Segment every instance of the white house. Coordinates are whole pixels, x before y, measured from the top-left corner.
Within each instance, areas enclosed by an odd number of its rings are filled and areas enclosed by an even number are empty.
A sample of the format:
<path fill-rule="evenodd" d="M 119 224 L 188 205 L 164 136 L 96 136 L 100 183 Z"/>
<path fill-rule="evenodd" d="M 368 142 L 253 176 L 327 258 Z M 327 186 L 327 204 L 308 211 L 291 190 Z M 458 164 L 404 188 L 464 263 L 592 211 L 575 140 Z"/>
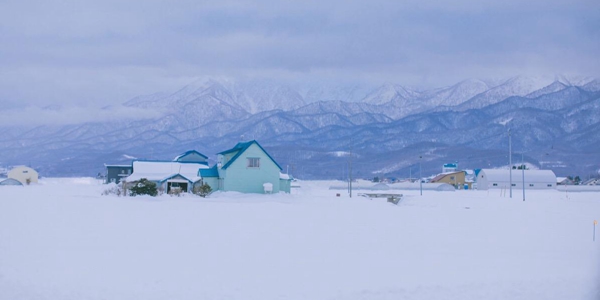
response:
<path fill-rule="evenodd" d="M 37 183 L 38 181 L 38 172 L 31 168 L 26 166 L 17 166 L 10 170 L 7 175 L 9 179 L 10 178 L 17 180 L 23 184 L 24 185 L 26 185 L 32 183 Z"/>
<path fill-rule="evenodd" d="M 477 189 L 484 190 L 495 188 L 510 188 L 510 174 L 508 169 L 483 169 L 478 173 L 477 180 Z M 528 189 L 552 189 L 556 188 L 557 179 L 553 171 L 549 170 L 524 170 L 525 188 Z M 513 169 L 512 172 L 512 187 L 519 189 L 523 187 L 523 170 Z"/>
<path fill-rule="evenodd" d="M 156 183 L 158 188 L 163 190 L 168 193 L 173 189 L 177 189 L 186 192 L 190 192 L 193 188 L 194 184 L 201 182 L 201 177 L 199 173 L 199 169 L 208 169 L 208 166 L 204 163 L 183 162 L 171 161 L 133 161 L 132 165 L 133 173 L 125 179 L 128 182 L 136 181 L 143 178 Z"/>

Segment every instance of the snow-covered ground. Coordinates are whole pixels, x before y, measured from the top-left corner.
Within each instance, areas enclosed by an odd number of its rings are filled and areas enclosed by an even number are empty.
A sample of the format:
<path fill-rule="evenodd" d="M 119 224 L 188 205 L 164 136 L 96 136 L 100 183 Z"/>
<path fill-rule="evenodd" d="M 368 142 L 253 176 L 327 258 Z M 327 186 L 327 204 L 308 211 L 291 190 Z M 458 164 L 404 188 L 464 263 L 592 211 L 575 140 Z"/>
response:
<path fill-rule="evenodd" d="M 593 220 L 600 220 L 600 192 L 530 191 L 523 203 L 520 191 L 515 191 L 514 198 L 502 197 L 499 190 L 442 192 L 426 191 L 421 197 L 418 190 L 401 191 L 405 196 L 398 206 L 376 198 L 350 197 L 343 191 L 327 190 L 331 182 L 304 182 L 294 194 L 260 195 L 217 193 L 206 199 L 195 197 L 132 197 L 99 196 L 105 187 L 93 179 L 43 179 L 39 185 L 23 187 L 0 187 L 0 299 L 261 299 L 551 299 L 600 299 L 600 224 L 596 239 L 593 243 Z"/>

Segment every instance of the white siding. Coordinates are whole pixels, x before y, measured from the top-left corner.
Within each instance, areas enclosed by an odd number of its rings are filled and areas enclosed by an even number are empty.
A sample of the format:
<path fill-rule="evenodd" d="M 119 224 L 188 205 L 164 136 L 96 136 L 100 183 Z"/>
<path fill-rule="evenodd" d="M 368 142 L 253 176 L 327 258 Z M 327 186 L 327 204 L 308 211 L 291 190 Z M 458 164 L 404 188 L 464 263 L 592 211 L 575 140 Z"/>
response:
<path fill-rule="evenodd" d="M 510 188 L 510 175 L 509 170 L 495 169 L 482 169 L 477 176 L 477 188 L 481 190 L 485 190 L 493 188 Z M 552 170 L 524 170 L 525 182 L 525 189 L 552 189 L 556 188 L 556 176 Z M 513 188 L 517 188 L 521 189 L 523 185 L 523 170 L 512 170 L 512 180 Z"/>

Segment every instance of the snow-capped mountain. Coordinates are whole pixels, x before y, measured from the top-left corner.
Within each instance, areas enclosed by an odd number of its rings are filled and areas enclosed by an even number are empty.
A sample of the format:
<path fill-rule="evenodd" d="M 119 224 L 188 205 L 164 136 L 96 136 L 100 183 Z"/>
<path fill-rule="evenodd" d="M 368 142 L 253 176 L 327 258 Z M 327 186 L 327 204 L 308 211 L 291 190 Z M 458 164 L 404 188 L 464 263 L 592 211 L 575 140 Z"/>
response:
<path fill-rule="evenodd" d="M 538 78 L 526 77 L 522 76 L 518 76 L 510 79 L 499 85 L 494 87 L 471 98 L 457 107 L 456 110 L 463 111 L 469 109 L 476 109 L 497 103 L 511 96 L 524 96 L 542 88 L 551 83 L 546 80 Z"/>
<path fill-rule="evenodd" d="M 390 104 L 409 104 L 413 100 L 418 99 L 420 93 L 416 91 L 410 89 L 403 86 L 388 83 L 380 87 L 365 97 L 362 102 L 375 105 Z"/>
<path fill-rule="evenodd" d="M 18 127 L 4 128 L 0 143 L 4 162 L 11 164 L 32 164 L 48 175 L 94 175 L 102 171 L 103 163 L 127 163 L 124 154 L 144 159 L 167 159 L 180 152 L 193 148 L 211 156 L 241 140 L 258 139 L 281 164 L 295 164 L 297 175 L 313 178 L 328 178 L 341 173 L 334 171 L 346 165 L 346 157 L 331 156 L 334 151 L 351 151 L 361 158 L 356 167 L 357 176 L 384 169 L 398 177 L 415 167 L 415 157 L 424 156 L 423 169 L 436 173 L 442 163 L 459 160 L 466 167 L 474 168 L 505 164 L 508 128 L 513 129 L 513 145 L 516 152 L 525 152 L 524 157 L 530 163 L 543 168 L 546 161 L 557 161 L 555 170 L 559 175 L 586 171 L 593 166 L 597 169 L 600 145 L 600 94 L 597 80 L 587 80 L 583 86 L 567 84 L 564 79 L 547 82 L 521 77 L 516 77 L 494 86 L 479 80 L 467 80 L 448 87 L 418 91 L 389 83 L 365 93 L 361 101 L 305 101 L 306 91 L 300 92 L 290 86 L 260 81 L 237 82 L 229 80 L 201 80 L 193 82 L 174 93 L 160 93 L 133 98 L 123 105 L 163 111 L 161 115 L 153 117 L 57 126 Z M 325 95 L 344 94 L 345 87 Z"/>

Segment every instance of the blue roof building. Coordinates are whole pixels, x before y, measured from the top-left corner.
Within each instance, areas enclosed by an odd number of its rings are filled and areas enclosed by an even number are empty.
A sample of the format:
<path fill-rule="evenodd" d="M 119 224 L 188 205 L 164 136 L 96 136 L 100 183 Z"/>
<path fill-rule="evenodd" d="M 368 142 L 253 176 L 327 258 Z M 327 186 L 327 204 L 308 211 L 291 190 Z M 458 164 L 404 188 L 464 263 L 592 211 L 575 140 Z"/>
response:
<path fill-rule="evenodd" d="M 247 193 L 262 193 L 269 192 L 276 193 L 281 191 L 289 193 L 291 180 L 287 175 L 281 173 L 282 168 L 256 140 L 245 142 L 241 142 L 237 144 L 232 148 L 221 152 L 217 154 L 217 163 L 213 168 L 199 171 L 205 183 L 210 185 L 213 190 L 231 191 L 235 191 Z M 268 187 L 271 187 L 270 192 Z"/>

